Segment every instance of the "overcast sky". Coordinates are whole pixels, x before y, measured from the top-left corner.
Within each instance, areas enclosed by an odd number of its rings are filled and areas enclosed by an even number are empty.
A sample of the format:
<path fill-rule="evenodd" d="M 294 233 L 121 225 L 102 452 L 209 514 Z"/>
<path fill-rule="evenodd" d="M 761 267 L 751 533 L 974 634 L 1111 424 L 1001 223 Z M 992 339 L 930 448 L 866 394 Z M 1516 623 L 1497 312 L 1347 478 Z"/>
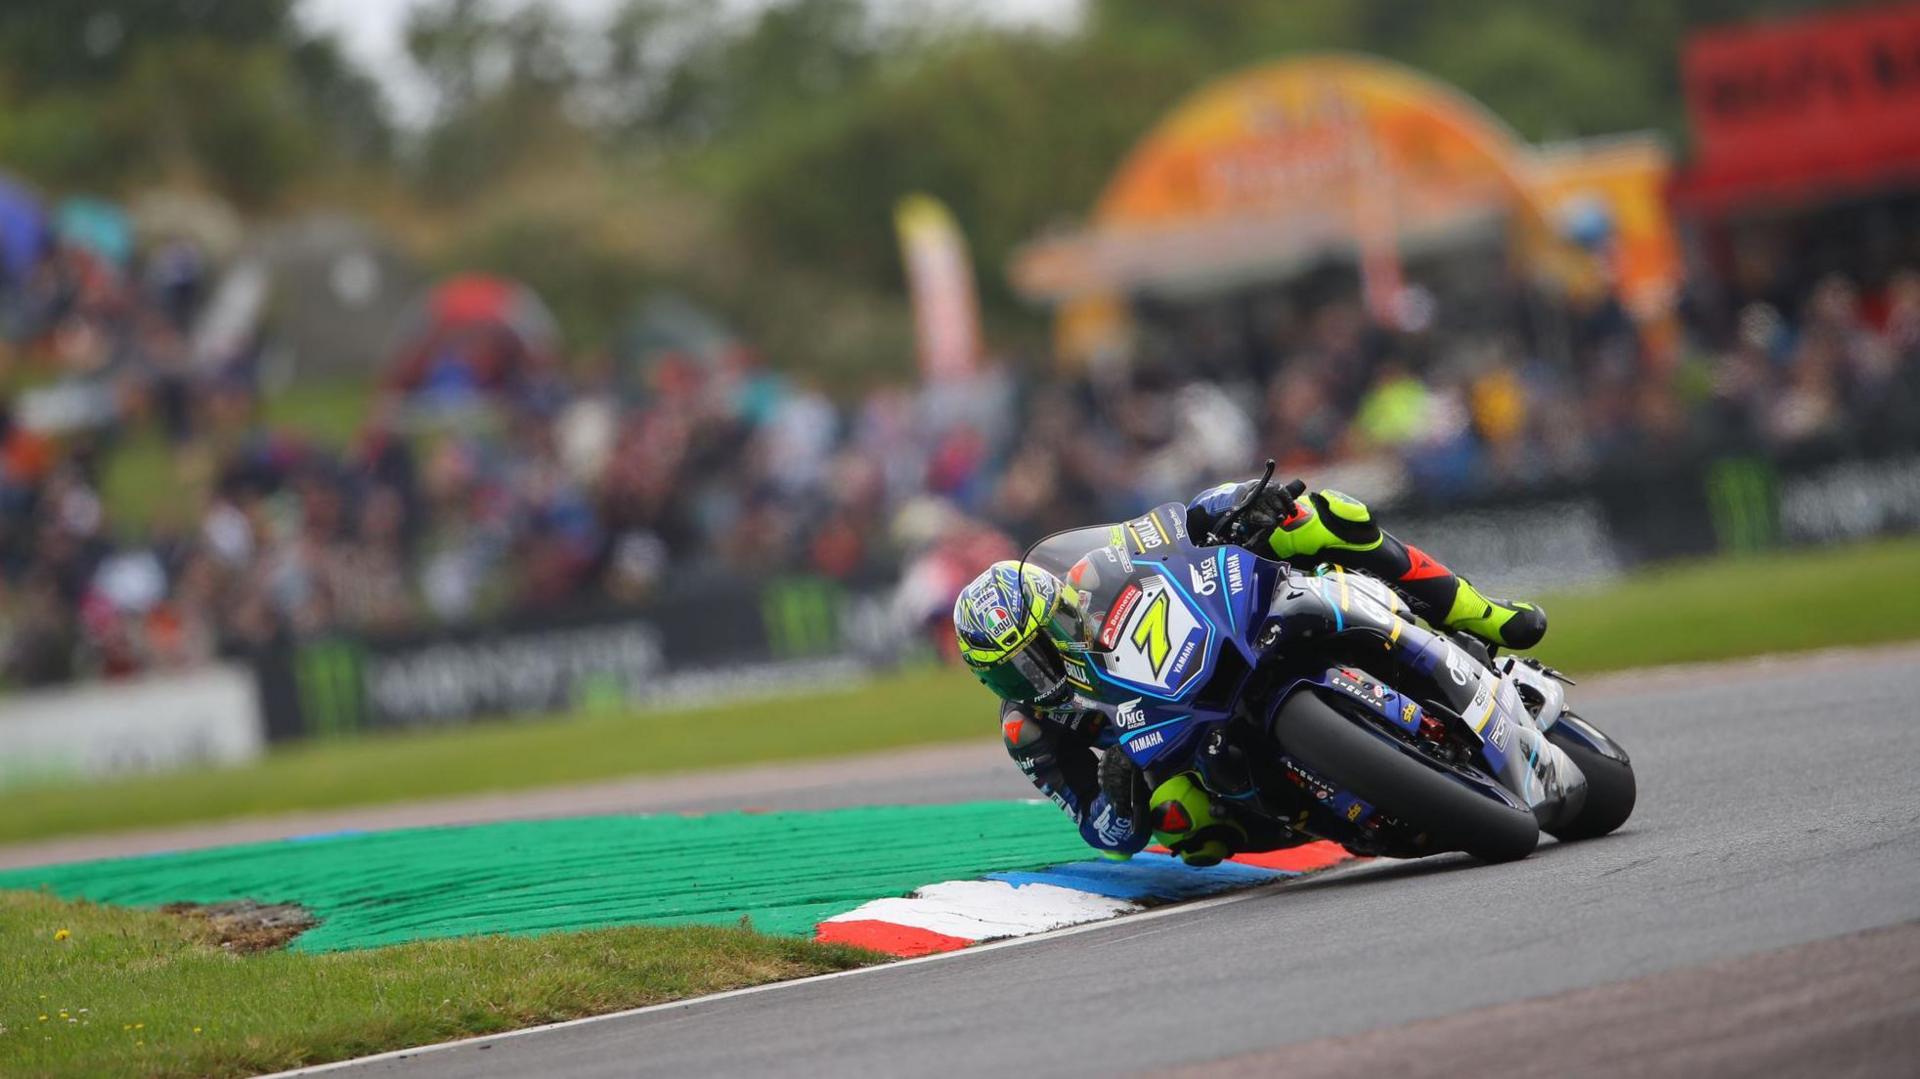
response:
<path fill-rule="evenodd" d="M 308 24 L 339 36 L 347 52 L 380 80 L 398 121 L 411 125 L 423 122 L 431 111 L 431 93 L 407 57 L 401 37 L 410 10 L 438 0 L 301 0 L 299 14 Z M 1061 28 L 1071 25 L 1079 12 L 1081 0 L 874 0 L 873 7 L 888 18 L 914 19 L 924 13 L 981 15 L 998 21 Z M 491 0 L 496 7 L 508 9 L 540 4 L 554 8 L 577 20 L 600 20 L 617 7 L 621 0 Z M 722 7 L 746 14 L 780 0 L 713 0 Z"/>

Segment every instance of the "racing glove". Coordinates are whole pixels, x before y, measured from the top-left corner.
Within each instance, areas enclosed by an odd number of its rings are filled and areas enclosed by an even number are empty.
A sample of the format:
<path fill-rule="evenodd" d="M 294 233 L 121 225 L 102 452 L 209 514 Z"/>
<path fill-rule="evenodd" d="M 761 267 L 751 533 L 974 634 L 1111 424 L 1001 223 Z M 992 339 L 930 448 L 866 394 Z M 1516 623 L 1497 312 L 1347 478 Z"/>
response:
<path fill-rule="evenodd" d="M 1267 539 L 1282 522 L 1290 519 L 1296 513 L 1296 501 L 1305 490 L 1305 481 L 1297 478 L 1284 484 L 1272 484 L 1263 489 L 1230 525 L 1224 538 L 1229 542 L 1251 548 L 1263 554 L 1268 552 Z"/>
<path fill-rule="evenodd" d="M 1103 852 L 1124 857 L 1137 852 L 1145 846 L 1151 834 L 1148 812 L 1149 793 L 1144 774 L 1117 744 L 1104 750 L 1098 766 L 1099 791 L 1080 824 L 1081 834 L 1087 843 Z"/>

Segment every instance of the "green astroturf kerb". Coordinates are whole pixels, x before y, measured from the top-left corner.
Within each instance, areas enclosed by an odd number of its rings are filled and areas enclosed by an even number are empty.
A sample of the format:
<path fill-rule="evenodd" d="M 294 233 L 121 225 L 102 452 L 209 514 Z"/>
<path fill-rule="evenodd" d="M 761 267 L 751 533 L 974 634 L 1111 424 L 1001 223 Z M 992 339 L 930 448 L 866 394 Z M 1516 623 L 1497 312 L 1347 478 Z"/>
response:
<path fill-rule="evenodd" d="M 762 932 L 809 936 L 817 922 L 876 898 L 905 894 L 928 883 L 1041 867 L 1086 856 L 1077 832 L 1051 803 L 986 803 L 701 816 L 610 816 L 347 834 L 0 872 L 0 889 L 48 890 L 59 896 L 127 906 L 243 899 L 304 905 L 321 923 L 294 941 L 295 951 L 326 952 L 475 934 L 541 932 L 639 924 L 735 923 L 745 916 Z"/>

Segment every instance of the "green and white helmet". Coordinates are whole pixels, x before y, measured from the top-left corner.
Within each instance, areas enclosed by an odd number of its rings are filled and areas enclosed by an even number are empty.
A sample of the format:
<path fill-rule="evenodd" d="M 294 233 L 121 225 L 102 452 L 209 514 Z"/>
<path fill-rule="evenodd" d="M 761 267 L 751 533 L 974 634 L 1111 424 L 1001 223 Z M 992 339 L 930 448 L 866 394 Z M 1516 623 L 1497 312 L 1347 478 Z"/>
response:
<path fill-rule="evenodd" d="M 1080 606 L 1076 591 L 1049 571 L 1010 559 L 994 563 L 962 590 L 955 603 L 953 618 L 961 656 L 978 679 L 998 696 L 1014 702 L 1050 708 L 1064 703 L 1072 696 L 1061 651 L 1047 630 L 1055 616 Z"/>

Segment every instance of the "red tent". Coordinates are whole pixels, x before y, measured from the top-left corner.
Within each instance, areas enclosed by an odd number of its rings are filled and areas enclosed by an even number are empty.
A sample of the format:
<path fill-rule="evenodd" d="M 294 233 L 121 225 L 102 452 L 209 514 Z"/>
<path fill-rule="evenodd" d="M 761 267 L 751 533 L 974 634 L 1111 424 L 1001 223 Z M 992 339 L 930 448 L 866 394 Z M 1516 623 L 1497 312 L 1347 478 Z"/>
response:
<path fill-rule="evenodd" d="M 467 274 L 445 280 L 417 302 L 408 317 L 390 373 L 390 383 L 404 393 L 454 387 L 496 393 L 516 383 L 525 373 L 551 364 L 557 359 L 558 333 L 551 312 L 535 293 L 517 282 L 482 274 Z"/>

